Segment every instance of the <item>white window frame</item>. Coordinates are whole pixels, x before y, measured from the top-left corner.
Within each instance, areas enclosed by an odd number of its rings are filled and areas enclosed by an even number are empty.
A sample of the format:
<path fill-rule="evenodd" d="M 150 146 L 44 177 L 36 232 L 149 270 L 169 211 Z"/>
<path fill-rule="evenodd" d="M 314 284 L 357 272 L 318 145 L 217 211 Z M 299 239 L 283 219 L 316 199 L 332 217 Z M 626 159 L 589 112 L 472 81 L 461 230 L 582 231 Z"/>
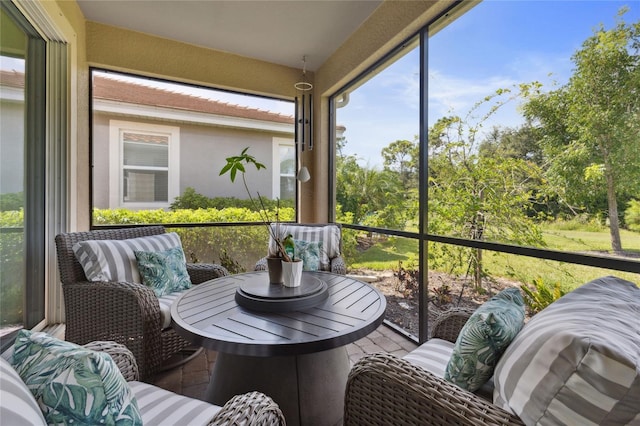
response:
<path fill-rule="evenodd" d="M 180 127 L 116 120 L 109 120 L 109 208 L 146 209 L 168 208 L 175 198 L 179 196 L 180 160 Z M 124 146 L 121 136 L 124 132 L 140 133 L 155 136 L 166 136 L 168 140 L 168 187 L 167 200 L 160 202 L 127 202 L 123 200 L 124 187 L 123 170 Z"/>
<path fill-rule="evenodd" d="M 273 137 L 272 140 L 272 190 L 273 198 L 280 198 L 280 178 L 283 176 L 280 169 L 280 155 L 279 151 L 280 147 L 295 148 L 294 140 L 289 138 Z M 294 168 L 294 172 L 292 176 L 295 179 L 297 171 L 297 164 Z M 294 162 L 295 158 L 295 151 L 294 154 Z"/>

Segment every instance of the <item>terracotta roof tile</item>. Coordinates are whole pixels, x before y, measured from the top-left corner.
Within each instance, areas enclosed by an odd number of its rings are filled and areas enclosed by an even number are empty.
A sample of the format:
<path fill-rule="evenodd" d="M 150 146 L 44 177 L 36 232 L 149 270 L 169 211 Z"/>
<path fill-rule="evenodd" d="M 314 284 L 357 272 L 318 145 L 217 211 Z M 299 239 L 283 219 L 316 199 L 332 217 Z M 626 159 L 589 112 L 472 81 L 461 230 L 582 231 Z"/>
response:
<path fill-rule="evenodd" d="M 95 76 L 93 92 L 94 97 L 106 100 L 131 103 L 142 105 L 158 106 L 191 111 L 266 121 L 293 124 L 295 117 L 263 110 L 212 100 L 190 95 L 102 77 Z M 0 80 L 2 84 L 11 87 L 24 87 L 24 72 L 0 70 Z"/>
<path fill-rule="evenodd" d="M 293 124 L 294 117 L 263 110 L 236 105 L 172 91 L 96 76 L 94 80 L 93 97 L 103 99 L 144 105 L 150 105 L 234 117 Z"/>
<path fill-rule="evenodd" d="M 24 88 L 24 73 L 13 70 L 9 71 L 10 70 L 0 70 L 0 81 L 3 85 L 16 88 Z"/>

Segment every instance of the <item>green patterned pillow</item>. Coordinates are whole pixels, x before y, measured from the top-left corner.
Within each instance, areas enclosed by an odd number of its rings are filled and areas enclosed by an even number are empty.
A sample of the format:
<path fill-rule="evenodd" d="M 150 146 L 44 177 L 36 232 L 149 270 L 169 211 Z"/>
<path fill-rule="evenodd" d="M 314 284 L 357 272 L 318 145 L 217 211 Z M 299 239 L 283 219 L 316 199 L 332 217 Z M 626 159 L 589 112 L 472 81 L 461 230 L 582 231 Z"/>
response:
<path fill-rule="evenodd" d="M 48 424 L 95 425 L 99 424 L 122 425 L 142 425 L 142 421 L 136 401 L 129 387 L 114 361 L 108 354 L 89 350 L 73 343 L 62 341 L 44 333 L 21 330 L 15 341 L 12 365 L 34 396 Z"/>
<path fill-rule="evenodd" d="M 159 297 L 173 292 L 185 290 L 191 287 L 191 282 L 186 268 L 186 264 L 183 251 L 181 247 L 176 247 L 161 252 L 139 251 L 134 251 L 138 264 L 138 268 L 144 285 L 152 288 L 158 298 Z"/>
<path fill-rule="evenodd" d="M 308 271 L 318 271 L 320 268 L 320 260 L 323 248 L 321 241 L 317 242 L 312 242 L 300 240 L 294 240 L 295 250 L 295 256 L 303 261 L 303 270 Z"/>
<path fill-rule="evenodd" d="M 525 310 L 523 298 L 518 288 L 509 288 L 497 294 L 476 310 L 463 327 L 455 343 L 453 351 L 445 371 L 445 379 L 466 390 L 475 391 L 491 378 L 496 364 L 502 354 L 524 325 Z"/>

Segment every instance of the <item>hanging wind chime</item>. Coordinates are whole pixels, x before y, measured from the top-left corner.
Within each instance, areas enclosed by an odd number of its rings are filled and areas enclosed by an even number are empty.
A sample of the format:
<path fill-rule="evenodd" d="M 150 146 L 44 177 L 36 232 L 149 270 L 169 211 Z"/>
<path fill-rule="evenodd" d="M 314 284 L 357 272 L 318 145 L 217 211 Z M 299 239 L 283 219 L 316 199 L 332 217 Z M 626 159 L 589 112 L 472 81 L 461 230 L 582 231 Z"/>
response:
<path fill-rule="evenodd" d="M 306 70 L 306 55 L 302 59 L 303 63 L 302 80 L 294 84 L 297 93 L 295 99 L 295 131 L 294 129 L 296 152 L 300 146 L 300 157 L 302 158 L 306 147 L 310 152 L 313 148 L 313 95 L 312 93 L 313 85 L 307 81 Z M 297 175 L 297 179 L 302 182 L 306 182 L 311 178 L 308 169 L 301 160 L 301 166 Z"/>

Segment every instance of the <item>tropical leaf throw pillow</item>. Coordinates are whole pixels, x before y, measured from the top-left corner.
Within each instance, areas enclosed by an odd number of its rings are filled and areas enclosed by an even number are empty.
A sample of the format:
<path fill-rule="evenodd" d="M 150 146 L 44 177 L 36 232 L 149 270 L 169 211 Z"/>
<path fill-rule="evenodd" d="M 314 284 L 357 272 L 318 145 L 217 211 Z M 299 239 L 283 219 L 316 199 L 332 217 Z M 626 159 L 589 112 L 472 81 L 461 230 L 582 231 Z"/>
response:
<path fill-rule="evenodd" d="M 320 268 L 320 261 L 324 244 L 321 241 L 313 242 L 294 239 L 295 253 L 295 258 L 300 258 L 303 262 L 303 271 L 318 271 Z"/>
<path fill-rule="evenodd" d="M 445 379 L 466 390 L 475 391 L 491 378 L 496 364 L 502 354 L 524 325 L 525 310 L 523 298 L 518 288 L 508 288 L 490 299 L 474 312 L 462 329 L 456 341 L 450 358 L 445 371 Z"/>
<path fill-rule="evenodd" d="M 185 257 L 181 247 L 175 247 L 167 250 L 158 252 L 148 251 L 134 251 L 137 261 L 137 265 L 144 285 L 152 288 L 156 295 L 158 297 L 178 291 L 186 290 L 191 287 L 191 282 L 186 267 Z"/>
<path fill-rule="evenodd" d="M 142 421 L 136 401 L 129 387 L 114 361 L 108 354 L 90 350 L 69 342 L 62 341 L 45 333 L 20 330 L 15 342 L 12 365 L 34 396 L 48 424 L 63 425 L 142 425 Z"/>

